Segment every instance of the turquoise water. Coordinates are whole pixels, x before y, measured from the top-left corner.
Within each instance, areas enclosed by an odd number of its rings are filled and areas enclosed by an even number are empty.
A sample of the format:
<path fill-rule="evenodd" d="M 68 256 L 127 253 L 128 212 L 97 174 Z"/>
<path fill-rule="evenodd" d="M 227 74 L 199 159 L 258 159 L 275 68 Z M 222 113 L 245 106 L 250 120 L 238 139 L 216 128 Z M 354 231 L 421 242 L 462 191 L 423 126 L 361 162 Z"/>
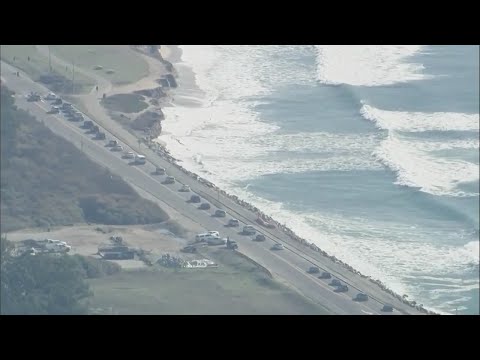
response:
<path fill-rule="evenodd" d="M 399 46 L 395 48 L 355 46 L 351 48 L 324 46 L 183 46 L 182 60 L 196 72 L 198 85 L 208 94 L 201 109 L 168 109 L 165 130 L 171 134 L 163 138 L 174 155 L 183 160 L 185 166 L 256 205 L 306 238 L 365 273 L 386 282 L 395 290 L 430 308 L 449 313 L 479 313 L 479 189 L 478 168 L 479 46 Z M 175 123 L 168 121 L 178 114 Z"/>

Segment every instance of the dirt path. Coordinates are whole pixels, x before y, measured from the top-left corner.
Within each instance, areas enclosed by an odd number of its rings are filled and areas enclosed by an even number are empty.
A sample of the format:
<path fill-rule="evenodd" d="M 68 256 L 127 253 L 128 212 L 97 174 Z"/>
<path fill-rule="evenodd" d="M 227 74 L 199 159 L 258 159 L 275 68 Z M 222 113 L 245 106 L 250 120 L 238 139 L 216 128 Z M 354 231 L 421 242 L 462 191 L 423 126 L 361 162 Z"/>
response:
<path fill-rule="evenodd" d="M 116 121 L 111 118 L 107 110 L 100 103 L 103 94 L 111 95 L 119 93 L 125 93 L 137 90 L 148 89 L 160 86 L 154 81 L 165 73 L 164 65 L 158 60 L 142 54 L 138 52 L 138 56 L 142 56 L 147 62 L 149 67 L 149 75 L 139 80 L 138 82 L 121 86 L 115 86 L 107 79 L 95 72 L 79 68 L 74 70 L 94 80 L 98 87 L 98 92 L 94 86 L 91 91 L 86 94 L 72 96 L 78 101 L 85 112 L 99 123 L 103 127 L 109 130 L 127 142 L 137 152 L 144 153 L 149 151 L 142 145 L 141 147 L 137 137 L 124 128 Z M 62 66 L 72 65 L 55 55 L 51 54 L 51 60 Z M 38 51 L 48 57 L 48 45 L 36 45 Z M 146 110 L 152 109 L 151 104 Z"/>

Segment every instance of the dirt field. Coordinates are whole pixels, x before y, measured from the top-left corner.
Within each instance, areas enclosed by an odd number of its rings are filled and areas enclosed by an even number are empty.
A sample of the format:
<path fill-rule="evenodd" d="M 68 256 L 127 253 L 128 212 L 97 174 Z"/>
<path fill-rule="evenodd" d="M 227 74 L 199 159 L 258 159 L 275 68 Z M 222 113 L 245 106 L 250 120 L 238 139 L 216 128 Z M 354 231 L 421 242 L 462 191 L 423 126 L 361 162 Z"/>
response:
<path fill-rule="evenodd" d="M 228 250 L 217 249 L 209 257 L 217 260 L 220 265 L 217 269 L 189 269 L 173 270 L 157 267 L 146 270 L 126 271 L 109 277 L 91 280 L 90 285 L 94 295 L 90 302 L 91 312 L 97 314 L 251 314 L 326 314 L 325 310 L 318 305 L 312 303 L 303 297 L 270 278 L 249 261 Z"/>
<path fill-rule="evenodd" d="M 102 244 L 108 244 L 110 236 L 121 236 L 128 246 L 141 249 L 152 252 L 152 256 L 158 256 L 165 253 L 176 254 L 191 240 L 184 239 L 176 237 L 167 230 L 155 225 L 136 226 L 76 225 L 78 226 L 65 227 L 56 229 L 52 228 L 50 232 L 39 229 L 24 230 L 8 233 L 8 240 L 16 242 L 27 239 L 35 239 L 39 240 L 49 238 L 65 241 L 72 247 L 71 254 L 78 254 L 90 256 L 95 255 L 98 250 L 98 246 Z M 144 268 L 144 263 L 138 260 L 115 261 L 124 268 L 128 269 L 135 268 Z"/>

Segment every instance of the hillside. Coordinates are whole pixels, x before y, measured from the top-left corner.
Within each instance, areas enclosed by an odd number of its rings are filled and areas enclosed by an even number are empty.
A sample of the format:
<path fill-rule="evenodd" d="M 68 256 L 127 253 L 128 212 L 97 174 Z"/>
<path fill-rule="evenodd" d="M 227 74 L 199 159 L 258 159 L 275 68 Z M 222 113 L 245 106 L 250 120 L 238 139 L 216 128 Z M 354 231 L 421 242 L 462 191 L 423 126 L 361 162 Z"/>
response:
<path fill-rule="evenodd" d="M 67 141 L 55 135 L 46 127 L 37 121 L 26 112 L 16 108 L 12 92 L 2 86 L 1 91 L 1 213 L 0 222 L 3 232 L 29 227 L 45 227 L 88 222 L 117 225 L 159 223 L 168 219 L 168 215 L 155 204 L 142 198 L 124 181 L 90 160 L 79 150 Z"/>

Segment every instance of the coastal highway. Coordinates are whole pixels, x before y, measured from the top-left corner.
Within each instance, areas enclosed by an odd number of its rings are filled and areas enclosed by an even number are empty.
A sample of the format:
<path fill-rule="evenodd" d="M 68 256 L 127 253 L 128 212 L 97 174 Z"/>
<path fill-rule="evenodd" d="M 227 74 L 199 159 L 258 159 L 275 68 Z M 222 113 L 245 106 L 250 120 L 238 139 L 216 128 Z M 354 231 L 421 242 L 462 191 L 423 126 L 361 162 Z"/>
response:
<path fill-rule="evenodd" d="M 10 89 L 16 92 L 16 105 L 28 111 L 53 131 L 82 149 L 85 154 L 108 169 L 166 204 L 193 221 L 200 224 L 206 229 L 220 231 L 222 236 L 228 236 L 238 242 L 240 251 L 268 269 L 276 276 L 282 279 L 305 296 L 322 305 L 330 312 L 336 314 L 347 314 L 368 315 L 382 314 L 381 309 L 384 303 L 392 304 L 396 310 L 392 314 L 420 314 L 415 309 L 404 304 L 366 279 L 351 272 L 311 249 L 292 240 L 280 230 L 264 229 L 255 223 L 256 215 L 190 177 L 148 149 L 138 149 L 135 143 L 123 141 L 121 131 L 115 128 L 100 128 L 108 135 L 105 141 L 92 140 L 93 135 L 86 134 L 84 129 L 80 128 L 81 123 L 68 122 L 62 114 L 46 115 L 51 106 L 46 102 L 27 102 L 25 96 L 31 91 L 36 91 L 43 96 L 48 93 L 48 89 L 28 79 L 23 72 L 20 77 L 15 76 L 16 69 L 2 62 L 2 77 Z M 123 145 L 124 149 L 145 154 L 148 161 L 146 165 L 138 166 L 129 165 L 129 160 L 121 158 L 122 153 L 112 152 L 105 144 L 112 139 L 116 139 Z M 333 287 L 328 285 L 330 280 L 321 280 L 315 275 L 308 275 L 305 270 L 314 265 L 332 273 L 333 277 L 349 285 L 349 291 L 345 293 L 336 293 Z M 268 238 L 265 242 L 253 242 L 251 237 L 240 235 L 239 232 L 244 224 L 252 224 Z M 198 205 L 187 202 L 192 193 L 196 193 L 212 205 L 212 209 L 205 211 L 198 209 Z M 179 182 L 170 185 L 162 184 L 165 176 L 152 175 L 156 166 L 167 168 L 167 174 L 175 177 Z M 370 301 L 358 303 L 351 299 L 360 291 L 367 293 Z M 240 228 L 228 228 L 224 226 L 231 217 L 239 219 L 241 223 Z M 227 218 L 218 218 L 211 216 L 218 207 L 227 211 Z M 285 250 L 272 252 L 271 247 L 275 242 L 284 244 Z M 192 192 L 183 193 L 178 191 L 182 184 L 187 184 L 192 188 Z"/>

